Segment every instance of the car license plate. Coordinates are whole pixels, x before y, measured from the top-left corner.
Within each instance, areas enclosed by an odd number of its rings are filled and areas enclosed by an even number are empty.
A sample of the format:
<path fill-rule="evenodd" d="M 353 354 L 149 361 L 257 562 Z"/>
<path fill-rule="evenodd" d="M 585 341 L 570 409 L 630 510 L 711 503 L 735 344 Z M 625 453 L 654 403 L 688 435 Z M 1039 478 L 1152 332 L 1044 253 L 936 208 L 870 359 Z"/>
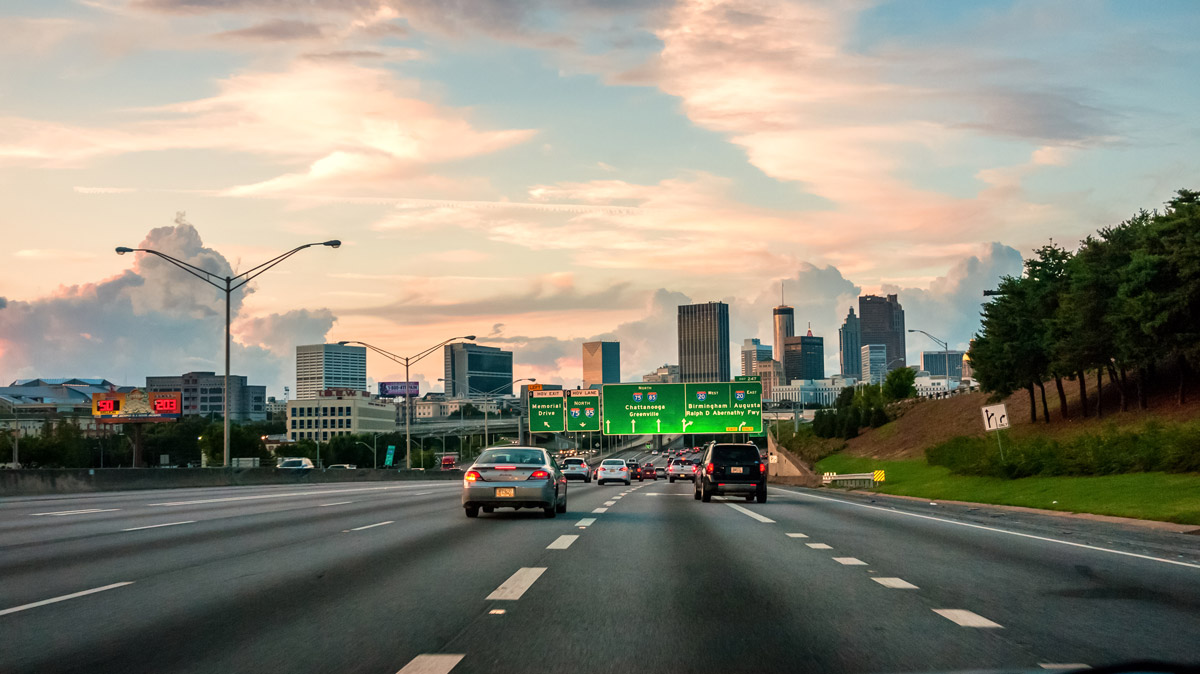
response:
<path fill-rule="evenodd" d="M 515 487 L 496 487 L 495 490 L 495 496 L 498 498 L 511 498 L 515 496 Z"/>
<path fill-rule="evenodd" d="M 743 473 L 743 468 L 741 467 L 731 467 L 731 473 L 738 474 Z"/>

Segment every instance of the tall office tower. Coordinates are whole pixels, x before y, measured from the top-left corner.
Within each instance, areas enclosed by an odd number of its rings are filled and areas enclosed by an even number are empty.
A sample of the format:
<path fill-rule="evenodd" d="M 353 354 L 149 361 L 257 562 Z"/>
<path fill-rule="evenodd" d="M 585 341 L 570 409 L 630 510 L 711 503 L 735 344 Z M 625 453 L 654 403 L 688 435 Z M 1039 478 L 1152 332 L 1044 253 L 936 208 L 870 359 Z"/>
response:
<path fill-rule="evenodd" d="M 887 350 L 885 345 L 878 344 L 868 344 L 862 346 L 860 351 L 861 355 L 862 382 L 868 384 L 882 384 L 886 377 Z"/>
<path fill-rule="evenodd" d="M 444 380 L 446 397 L 455 398 L 466 398 L 483 395 L 512 395 L 513 371 L 513 353 L 499 348 L 469 343 L 452 343 L 444 346 Z"/>
<path fill-rule="evenodd" d="M 785 340 L 794 336 L 794 311 L 792 306 L 781 305 L 774 308 L 773 312 L 774 334 L 774 358 L 783 364 L 784 360 L 783 355 Z M 787 374 L 785 364 L 785 380 Z"/>
<path fill-rule="evenodd" d="M 928 351 L 922 352 L 922 370 L 926 371 L 933 376 L 946 376 L 957 381 L 963 379 L 964 360 L 965 352 L 958 350 L 950 351 Z"/>
<path fill-rule="evenodd" d="M 860 342 L 861 346 L 877 344 L 886 346 L 887 364 L 885 368 L 889 371 L 906 366 L 905 322 L 903 310 L 896 295 L 890 294 L 885 297 L 868 295 L 859 297 L 859 310 Z"/>
<path fill-rule="evenodd" d="M 582 347 L 582 387 L 586 388 L 607 383 L 617 383 L 621 382 L 620 365 L 620 343 L 615 341 L 597 341 L 584 343 Z"/>
<path fill-rule="evenodd" d="M 810 328 L 805 336 L 786 338 L 785 342 L 783 367 L 789 383 L 795 380 L 815 380 L 824 378 L 824 361 L 823 338 L 814 336 Z"/>
<path fill-rule="evenodd" d="M 296 350 L 296 399 L 315 399 L 319 392 L 332 388 L 341 389 L 366 390 L 366 347 L 334 344 L 317 344 L 315 345 L 297 345 Z"/>
<path fill-rule="evenodd" d="M 768 345 L 762 345 L 759 339 L 756 338 L 744 339 L 741 351 L 741 375 L 754 375 L 755 362 L 760 361 L 771 360 L 772 356 L 772 348 Z"/>
<path fill-rule="evenodd" d="M 839 330 L 839 347 L 841 374 L 847 377 L 862 378 L 861 361 L 861 347 L 860 322 L 856 314 L 852 306 L 842 326 Z"/>
<path fill-rule="evenodd" d="M 731 365 L 728 304 L 716 301 L 701 304 L 683 305 L 678 306 L 678 348 L 682 382 L 729 382 Z"/>

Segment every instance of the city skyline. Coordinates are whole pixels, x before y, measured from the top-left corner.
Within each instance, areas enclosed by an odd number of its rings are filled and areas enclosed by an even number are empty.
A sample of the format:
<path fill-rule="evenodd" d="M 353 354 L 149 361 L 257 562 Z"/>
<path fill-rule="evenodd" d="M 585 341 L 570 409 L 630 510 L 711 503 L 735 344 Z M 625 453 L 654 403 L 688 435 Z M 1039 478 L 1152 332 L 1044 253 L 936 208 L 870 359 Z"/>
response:
<path fill-rule="evenodd" d="M 1188 57 L 1200 19 L 1189 2 L 1065 4 L 980 1 L 935 11 L 920 3 L 692 2 L 490 6 L 489 12 L 437 11 L 409 2 L 194 3 L 183 0 L 13 1 L 0 10 L 0 50 L 8 65 L 0 76 L 0 218 L 7 236 L 0 269 L 0 379 L 95 375 L 125 384 L 162 372 L 222 371 L 223 298 L 180 271 L 113 251 L 114 246 L 153 247 L 224 275 L 308 242 L 339 238 L 342 248 L 300 255 L 233 296 L 233 369 L 279 394 L 290 383 L 294 346 L 359 339 L 397 353 L 416 353 L 455 335 L 478 334 L 480 343 L 513 350 L 518 373 L 572 386 L 579 382 L 582 342 L 621 341 L 623 380 L 673 360 L 675 306 L 716 299 L 729 303 L 731 339 L 772 335 L 771 309 L 784 299 L 827 343 L 825 371 L 840 371 L 832 340 L 853 298 L 864 293 L 902 295 L 907 323 L 964 348 L 977 326 L 981 293 L 1049 237 L 1065 245 L 1168 200 L 1175 189 L 1200 183 L 1200 139 L 1192 111 L 1200 98 Z M 431 360 L 413 368 L 425 391 L 438 388 L 439 367 Z M 401 379 L 395 365 L 371 359 L 368 382 Z M 922 346 L 908 342 L 905 359 L 918 363 Z"/>

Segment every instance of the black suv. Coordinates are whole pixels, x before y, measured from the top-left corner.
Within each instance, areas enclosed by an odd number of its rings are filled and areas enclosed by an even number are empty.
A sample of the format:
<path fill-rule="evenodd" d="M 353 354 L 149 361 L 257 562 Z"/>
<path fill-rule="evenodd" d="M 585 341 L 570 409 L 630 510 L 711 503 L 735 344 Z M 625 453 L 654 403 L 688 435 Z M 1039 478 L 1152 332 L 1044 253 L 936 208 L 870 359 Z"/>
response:
<path fill-rule="evenodd" d="M 712 443 L 707 448 L 700 463 L 700 469 L 696 472 L 694 498 L 708 503 L 713 495 L 733 494 L 745 496 L 747 501 L 757 500 L 760 504 L 767 501 L 766 477 L 767 472 L 757 447 L 749 443 Z"/>

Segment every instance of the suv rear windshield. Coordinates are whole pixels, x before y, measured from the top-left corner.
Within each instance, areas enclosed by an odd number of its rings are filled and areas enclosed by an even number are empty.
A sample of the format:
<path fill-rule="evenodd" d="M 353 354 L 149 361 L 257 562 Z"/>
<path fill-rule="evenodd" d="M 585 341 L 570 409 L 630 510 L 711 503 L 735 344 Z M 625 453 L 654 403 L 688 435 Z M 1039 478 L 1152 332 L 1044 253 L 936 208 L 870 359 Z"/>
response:
<path fill-rule="evenodd" d="M 693 465 L 693 461 L 689 459 L 680 459 L 675 461 L 676 464 L 681 465 Z"/>
<path fill-rule="evenodd" d="M 624 460 L 616 459 L 610 459 L 602 461 L 602 465 L 609 466 L 628 466 Z"/>
<path fill-rule="evenodd" d="M 712 457 L 712 461 L 719 461 L 723 463 L 756 463 L 760 461 L 760 453 L 756 447 L 747 445 L 717 445 L 713 448 Z"/>
<path fill-rule="evenodd" d="M 539 450 L 531 449 L 488 449 L 481 453 L 476 462 L 481 464 L 502 463 L 508 463 L 530 465 L 542 465 L 545 461 L 543 453 Z"/>
<path fill-rule="evenodd" d="M 563 466 L 569 466 L 580 465 L 584 464 L 584 460 L 580 458 L 568 458 L 563 461 Z"/>

